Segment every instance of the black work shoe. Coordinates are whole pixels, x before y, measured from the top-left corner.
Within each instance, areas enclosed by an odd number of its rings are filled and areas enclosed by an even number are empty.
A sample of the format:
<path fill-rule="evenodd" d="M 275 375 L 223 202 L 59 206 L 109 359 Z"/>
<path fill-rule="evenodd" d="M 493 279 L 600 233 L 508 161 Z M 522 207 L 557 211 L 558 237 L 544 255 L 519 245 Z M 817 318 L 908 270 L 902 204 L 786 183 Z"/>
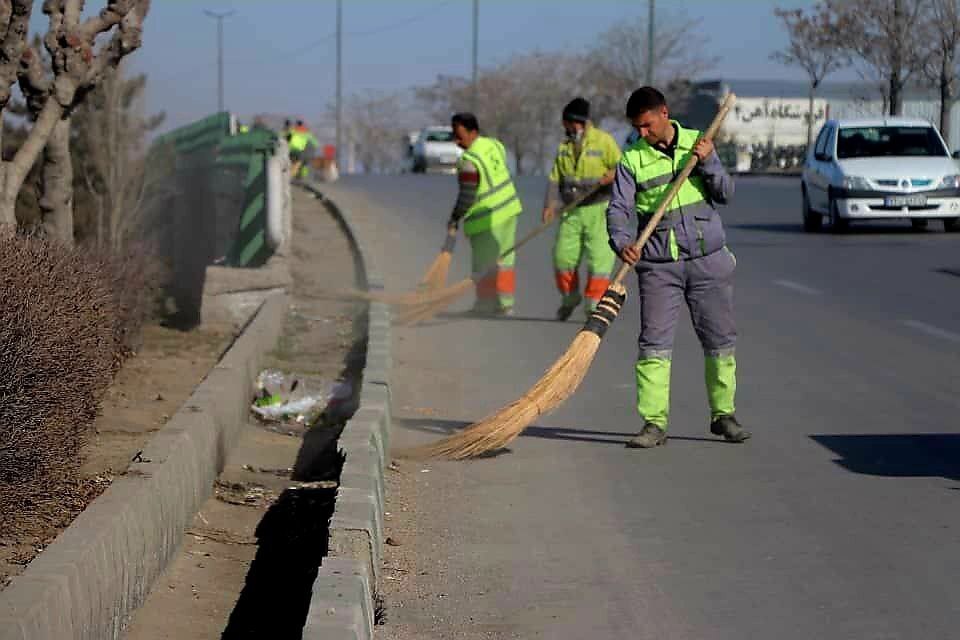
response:
<path fill-rule="evenodd" d="M 652 448 L 666 443 L 667 439 L 667 434 L 665 430 L 650 422 L 646 422 L 640 433 L 626 443 L 626 448 Z"/>
<path fill-rule="evenodd" d="M 711 422 L 710 431 L 713 435 L 722 436 L 727 442 L 738 443 L 742 443 L 751 437 L 752 433 L 742 427 L 734 415 L 727 415 L 718 417 Z"/>
<path fill-rule="evenodd" d="M 566 321 L 572 314 L 576 308 L 576 305 L 571 306 L 569 305 L 563 305 L 558 308 L 556 315 L 556 319 L 559 321 Z"/>

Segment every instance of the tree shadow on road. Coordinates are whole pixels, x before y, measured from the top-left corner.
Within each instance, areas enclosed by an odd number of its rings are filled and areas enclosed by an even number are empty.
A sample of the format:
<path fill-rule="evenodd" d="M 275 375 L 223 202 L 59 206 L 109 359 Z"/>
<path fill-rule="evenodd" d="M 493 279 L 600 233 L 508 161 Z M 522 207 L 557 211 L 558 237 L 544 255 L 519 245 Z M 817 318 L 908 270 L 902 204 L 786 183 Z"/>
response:
<path fill-rule="evenodd" d="M 886 477 L 939 477 L 960 481 L 960 433 L 941 434 L 928 433 L 919 434 L 811 435 L 813 440 L 840 456 L 835 463 L 854 473 Z"/>
<path fill-rule="evenodd" d="M 578 442 L 608 444 L 623 446 L 627 440 L 633 436 L 636 432 L 620 432 L 577 429 L 562 427 L 553 427 L 531 426 L 522 431 L 521 437 L 527 437 Z M 437 419 L 399 418 L 394 417 L 394 424 L 409 430 L 435 434 L 440 437 L 451 435 L 471 425 L 471 423 L 464 421 Z M 707 438 L 670 435 L 671 440 L 718 443 L 723 444 L 721 440 L 714 438 Z"/>

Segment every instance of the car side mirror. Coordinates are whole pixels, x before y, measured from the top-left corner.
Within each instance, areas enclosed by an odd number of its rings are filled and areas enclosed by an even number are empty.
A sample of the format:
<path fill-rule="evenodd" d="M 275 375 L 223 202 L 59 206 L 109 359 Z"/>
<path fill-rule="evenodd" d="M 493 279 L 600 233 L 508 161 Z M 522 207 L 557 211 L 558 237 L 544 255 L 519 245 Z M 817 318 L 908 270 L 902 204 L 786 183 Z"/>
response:
<path fill-rule="evenodd" d="M 825 162 L 830 160 L 831 159 L 829 155 L 825 153 L 821 152 L 818 152 L 814 154 L 815 159 L 819 161 Z"/>
<path fill-rule="evenodd" d="M 960 159 L 960 150 L 956 150 L 951 154 L 953 159 Z"/>

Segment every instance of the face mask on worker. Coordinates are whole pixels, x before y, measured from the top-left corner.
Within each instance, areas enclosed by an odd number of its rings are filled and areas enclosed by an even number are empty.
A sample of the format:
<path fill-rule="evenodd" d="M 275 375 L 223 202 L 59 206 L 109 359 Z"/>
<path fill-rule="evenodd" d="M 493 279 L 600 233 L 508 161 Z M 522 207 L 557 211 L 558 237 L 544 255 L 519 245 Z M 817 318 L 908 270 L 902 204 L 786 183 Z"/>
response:
<path fill-rule="evenodd" d="M 573 128 L 566 131 L 566 135 L 569 140 L 576 143 L 581 141 L 583 136 L 583 129 Z"/>

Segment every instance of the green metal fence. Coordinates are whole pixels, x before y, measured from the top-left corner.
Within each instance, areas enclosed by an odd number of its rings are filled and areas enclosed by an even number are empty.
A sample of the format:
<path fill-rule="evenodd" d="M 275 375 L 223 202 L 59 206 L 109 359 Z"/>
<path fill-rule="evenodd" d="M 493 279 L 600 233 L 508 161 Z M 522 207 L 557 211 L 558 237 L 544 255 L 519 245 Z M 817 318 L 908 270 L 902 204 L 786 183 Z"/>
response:
<path fill-rule="evenodd" d="M 206 269 L 211 263 L 236 267 L 258 267 L 272 256 L 277 245 L 276 232 L 271 236 L 268 221 L 268 165 L 278 148 L 278 137 L 270 130 L 255 129 L 239 134 L 231 134 L 232 118 L 228 112 L 215 114 L 158 137 L 153 146 L 156 161 L 169 164 L 172 168 L 163 202 L 156 202 L 153 226 L 170 273 L 170 281 L 167 288 L 176 301 L 178 321 L 188 326 L 198 322 Z"/>

